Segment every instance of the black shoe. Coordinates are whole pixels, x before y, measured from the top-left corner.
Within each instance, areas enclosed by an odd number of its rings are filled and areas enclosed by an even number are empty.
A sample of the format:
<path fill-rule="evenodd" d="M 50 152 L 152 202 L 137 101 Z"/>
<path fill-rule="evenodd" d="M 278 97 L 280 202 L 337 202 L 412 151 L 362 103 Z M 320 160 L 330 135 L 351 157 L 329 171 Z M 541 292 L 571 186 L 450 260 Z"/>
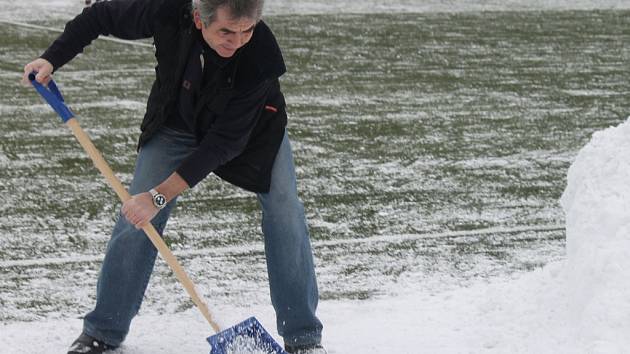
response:
<path fill-rule="evenodd" d="M 287 353 L 294 354 L 327 354 L 327 352 L 320 343 L 316 345 L 304 346 L 295 346 L 285 345 L 285 350 Z"/>
<path fill-rule="evenodd" d="M 108 345 L 102 341 L 96 339 L 86 334 L 82 333 L 72 344 L 67 354 L 100 354 L 108 350 L 115 349 L 115 347 Z"/>

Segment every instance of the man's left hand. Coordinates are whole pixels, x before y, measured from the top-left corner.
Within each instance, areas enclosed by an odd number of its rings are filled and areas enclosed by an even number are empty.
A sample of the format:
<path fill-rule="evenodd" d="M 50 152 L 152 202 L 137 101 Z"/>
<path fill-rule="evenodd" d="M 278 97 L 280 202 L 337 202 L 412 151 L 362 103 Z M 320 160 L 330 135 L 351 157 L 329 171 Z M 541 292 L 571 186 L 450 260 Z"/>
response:
<path fill-rule="evenodd" d="M 132 196 L 128 201 L 124 202 L 121 211 L 127 220 L 138 229 L 140 229 L 147 225 L 157 214 L 160 210 L 155 206 L 154 206 L 152 197 L 149 191 Z"/>

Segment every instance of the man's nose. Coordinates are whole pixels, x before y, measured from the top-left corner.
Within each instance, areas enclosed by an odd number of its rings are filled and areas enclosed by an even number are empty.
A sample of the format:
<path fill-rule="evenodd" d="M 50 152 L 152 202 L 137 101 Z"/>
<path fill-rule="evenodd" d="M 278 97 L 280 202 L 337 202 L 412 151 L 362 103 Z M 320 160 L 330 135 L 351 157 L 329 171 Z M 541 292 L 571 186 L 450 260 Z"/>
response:
<path fill-rule="evenodd" d="M 244 35 L 241 33 L 234 33 L 231 37 L 231 44 L 240 48 L 244 43 Z"/>

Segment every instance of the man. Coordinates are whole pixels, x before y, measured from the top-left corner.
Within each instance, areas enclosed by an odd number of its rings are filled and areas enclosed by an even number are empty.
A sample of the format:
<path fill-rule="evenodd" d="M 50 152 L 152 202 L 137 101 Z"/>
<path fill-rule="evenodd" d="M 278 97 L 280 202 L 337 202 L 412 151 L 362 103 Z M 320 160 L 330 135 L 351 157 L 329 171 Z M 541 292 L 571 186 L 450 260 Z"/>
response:
<path fill-rule="evenodd" d="M 193 0 L 191 6 L 190 0 L 113 0 L 94 4 L 68 23 L 62 35 L 37 59 L 25 66 L 25 77 L 35 70 L 37 82 L 46 83 L 53 72 L 69 61 L 101 34 L 127 39 L 153 38 L 157 62 L 156 75 L 148 100 L 146 113 L 142 121 L 138 156 L 130 191 L 132 198 L 124 203 L 108 244 L 98 282 L 96 308 L 85 316 L 83 331 L 68 353 L 99 353 L 119 346 L 127 335 L 132 318 L 137 314 L 155 261 L 156 250 L 140 228 L 151 221 L 161 234 L 179 195 L 213 173 L 227 181 L 257 194 L 263 213 L 262 225 L 272 302 L 276 312 L 278 333 L 283 336 L 286 350 L 291 353 L 326 353 L 320 344 L 322 326 L 315 314 L 318 298 L 311 248 L 302 203 L 298 198 L 291 147 L 285 129 L 287 116 L 278 78 L 286 71 L 282 56 L 273 34 L 261 18 L 263 0 Z"/>
<path fill-rule="evenodd" d="M 85 6 L 90 6 L 92 2 L 92 0 L 85 0 Z M 95 0 L 95 2 L 99 2 L 104 0 Z"/>

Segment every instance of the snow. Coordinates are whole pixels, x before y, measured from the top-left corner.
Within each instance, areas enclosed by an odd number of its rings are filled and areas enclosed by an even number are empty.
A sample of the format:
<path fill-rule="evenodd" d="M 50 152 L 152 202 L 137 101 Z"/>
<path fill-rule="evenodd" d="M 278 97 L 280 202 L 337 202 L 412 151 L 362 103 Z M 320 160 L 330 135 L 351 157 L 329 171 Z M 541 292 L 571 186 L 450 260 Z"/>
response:
<path fill-rule="evenodd" d="M 373 13 L 420 12 L 424 13 L 435 12 L 501 11 L 522 11 L 553 10 L 627 9 L 630 5 L 626 0 L 601 0 L 597 1 L 589 0 L 479 0 L 475 1 L 465 0 L 393 0 L 343 1 L 336 2 L 323 0 L 302 1 L 281 0 L 277 1 L 268 1 L 266 10 L 268 14 L 304 13 L 309 14 L 332 13 Z"/>
<path fill-rule="evenodd" d="M 317 14 L 362 13 L 396 13 L 409 12 L 422 13 L 496 11 L 528 11 L 551 10 L 587 10 L 608 9 L 615 10 L 630 9 L 630 3 L 626 0 L 484 0 L 390 0 L 344 1 L 313 0 L 305 1 L 282 0 L 266 1 L 265 8 L 265 15 Z M 56 0 L 38 1 L 28 0 L 17 2 L 6 0 L 0 0 L 0 22 L 15 23 L 16 19 L 29 23 L 39 20 L 46 20 L 52 17 L 64 17 L 69 19 L 83 8 L 85 1 L 75 0 Z M 28 13 L 28 17 L 24 18 L 23 13 Z"/>
<path fill-rule="evenodd" d="M 395 291 L 398 295 L 363 301 L 321 301 L 319 313 L 325 325 L 324 342 L 330 353 L 503 353 L 623 353 L 630 345 L 630 286 L 627 280 L 630 273 L 630 161 L 630 119 L 623 124 L 595 133 L 591 140 L 579 153 L 568 172 L 568 183 L 560 202 L 566 214 L 567 258 L 531 272 L 519 275 L 512 279 L 493 279 L 488 282 L 480 281 L 467 287 L 434 293 L 414 287 L 414 281 L 401 281 Z M 130 354 L 151 353 L 200 353 L 210 351 L 205 338 L 213 333 L 195 309 L 180 313 L 165 315 L 140 315 L 134 322 L 128 339 L 118 352 Z M 63 352 L 81 329 L 80 319 L 51 319 L 32 322 L 19 322 L 0 325 L 0 353 L 40 353 Z M 279 339 L 274 327 L 274 316 L 270 304 L 246 306 L 215 306 L 222 323 L 236 324 L 253 313 L 274 337 Z"/>
<path fill-rule="evenodd" d="M 426 279 L 402 278 L 386 294 L 367 300 L 326 300 L 320 302 L 319 314 L 325 325 L 324 344 L 331 353 L 625 353 L 630 344 L 630 285 L 627 280 L 630 270 L 628 227 L 630 222 L 630 122 L 598 132 L 580 152 L 568 172 L 568 183 L 561 201 L 566 217 L 566 259 L 527 273 L 472 281 L 459 288 L 426 285 L 445 283 L 443 278 Z M 268 14 L 413 11 L 420 12 L 502 10 L 630 8 L 630 0 L 581 1 L 567 0 L 540 1 L 521 0 L 503 1 L 433 0 L 429 1 L 411 0 L 354 2 L 296 1 L 268 1 Z M 209 346 L 205 339 L 213 332 L 195 308 L 182 312 L 163 314 L 143 313 L 135 319 L 127 341 L 118 353 L 137 354 L 156 353 L 208 353 Z M 32 322 L 0 322 L 0 353 L 63 353 L 80 331 L 82 321 L 77 318 L 38 317 L 37 308 L 32 308 Z M 69 17 L 81 9 L 81 1 L 59 0 L 40 2 L 29 0 L 17 3 L 0 0 L 0 20 L 18 19 L 25 22 Z M 212 302 L 210 309 L 223 325 L 232 325 L 254 315 L 277 340 L 281 339 L 275 330 L 275 317 L 269 302 L 244 302 L 239 305 Z M 351 243 L 372 245 L 387 240 L 412 240 L 425 238 L 424 234 L 382 234 L 360 239 L 314 241 L 314 247 L 338 247 Z M 37 264 L 60 264 L 90 262 L 100 259 L 102 255 L 64 257 L 21 260 L 0 260 L 0 267 L 25 267 Z M 177 256 L 203 253 L 210 255 L 260 249 L 260 244 L 176 252 Z M 0 113 L 12 115 L 24 110 L 49 111 L 43 104 L 26 107 L 0 103 Z M 500 167 L 515 161 L 497 158 L 476 160 L 465 163 Z M 573 96 L 612 95 L 616 91 L 566 90 Z M 75 296 L 87 302 L 93 291 L 92 287 L 77 288 Z M 117 102 L 132 110 L 144 107 L 137 101 L 124 100 Z M 8 167 L 8 157 L 0 152 L 0 166 Z M 19 163 L 37 165 L 41 162 L 30 157 Z M 342 228 L 347 226 L 321 223 L 319 227 Z M 415 164 L 436 164 L 435 160 L 417 160 Z M 87 71 L 75 71 L 64 75 L 85 75 Z M 512 232 L 533 230 L 527 227 L 507 230 Z M 81 103 L 75 106 L 92 107 L 99 103 Z M 397 162 L 393 169 L 399 174 L 402 167 Z M 339 99 L 327 103 L 340 105 L 345 101 Z M 39 288 L 54 289 L 52 282 Z M 20 15 L 28 12 L 34 14 L 27 19 Z M 208 265 L 192 264 L 207 271 Z M 93 225 L 95 231 L 105 229 L 100 225 Z M 410 213 L 405 218 L 421 218 Z M 4 74 L 12 81 L 16 75 Z M 393 167 L 382 164 L 383 171 Z M 61 127 L 49 134 L 59 134 Z M 381 213 L 395 212 L 384 208 Z M 7 203 L 15 203 L 9 195 Z M 552 153 L 548 159 L 559 158 Z M 444 235 L 457 235 L 456 231 Z"/>
<path fill-rule="evenodd" d="M 270 354 L 276 352 L 266 343 L 262 343 L 255 338 L 248 336 L 242 335 L 234 338 L 228 345 L 226 350 L 228 354 L 239 354 L 243 353 L 254 354 Z"/>

